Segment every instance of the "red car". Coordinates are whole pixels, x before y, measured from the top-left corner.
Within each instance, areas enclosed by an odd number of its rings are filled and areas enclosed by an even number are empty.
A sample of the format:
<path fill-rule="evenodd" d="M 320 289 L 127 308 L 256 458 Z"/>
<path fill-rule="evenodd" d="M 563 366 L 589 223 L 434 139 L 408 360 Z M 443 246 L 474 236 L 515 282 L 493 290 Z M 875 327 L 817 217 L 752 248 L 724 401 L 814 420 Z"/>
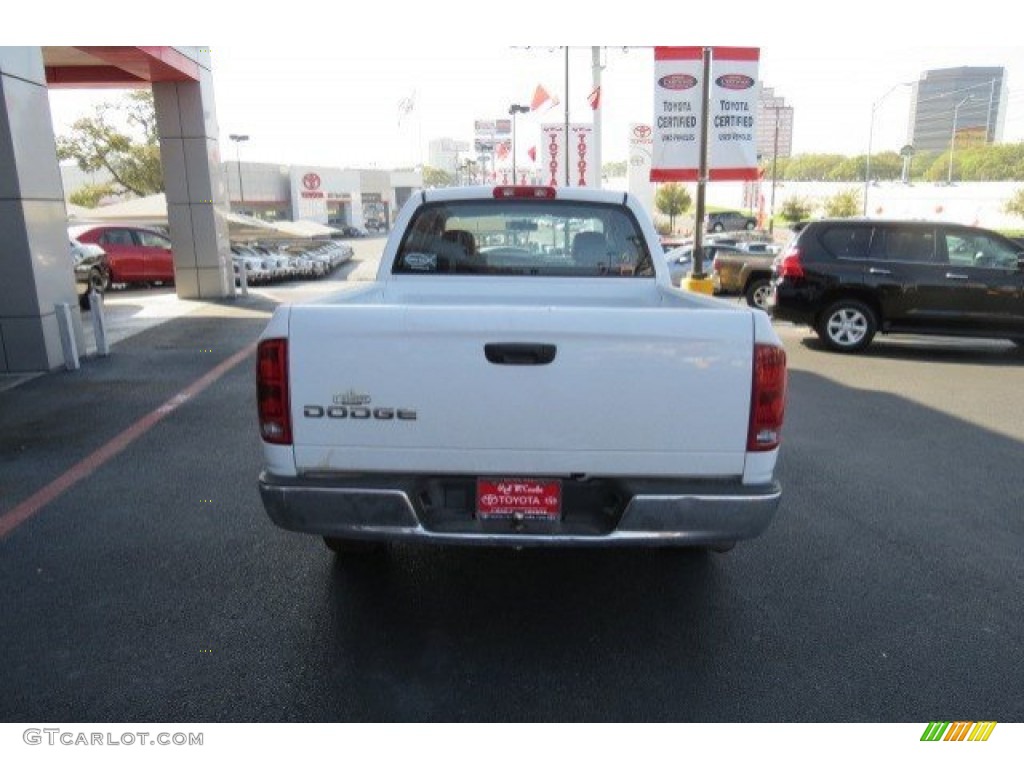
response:
<path fill-rule="evenodd" d="M 107 253 L 110 273 L 108 283 L 142 283 L 159 282 L 173 284 L 174 276 L 172 244 L 166 235 L 157 230 L 135 226 L 102 224 L 98 225 L 79 225 L 68 228 L 70 237 L 82 243 L 98 244 Z"/>

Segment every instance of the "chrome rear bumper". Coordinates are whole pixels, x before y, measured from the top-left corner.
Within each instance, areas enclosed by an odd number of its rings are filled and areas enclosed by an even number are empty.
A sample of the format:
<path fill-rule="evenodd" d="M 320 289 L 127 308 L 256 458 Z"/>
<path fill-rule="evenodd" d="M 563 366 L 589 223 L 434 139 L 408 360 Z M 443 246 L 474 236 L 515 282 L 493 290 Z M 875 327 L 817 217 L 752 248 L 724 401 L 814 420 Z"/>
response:
<path fill-rule="evenodd" d="M 607 532 L 582 534 L 563 529 L 559 524 L 524 525 L 517 530 L 510 521 L 508 530 L 492 530 L 470 519 L 459 529 L 431 527 L 418 512 L 407 487 L 373 487 L 368 483 L 327 483 L 323 479 L 283 478 L 261 473 L 258 484 L 264 505 L 273 522 L 284 529 L 333 537 L 370 540 L 426 540 L 442 543 L 499 546 L 625 546 L 632 545 L 681 546 L 725 543 L 756 537 L 767 528 L 779 504 L 782 489 L 777 482 L 759 486 L 744 486 L 736 482 L 690 489 L 682 488 L 677 492 L 633 493 L 613 528 Z"/>

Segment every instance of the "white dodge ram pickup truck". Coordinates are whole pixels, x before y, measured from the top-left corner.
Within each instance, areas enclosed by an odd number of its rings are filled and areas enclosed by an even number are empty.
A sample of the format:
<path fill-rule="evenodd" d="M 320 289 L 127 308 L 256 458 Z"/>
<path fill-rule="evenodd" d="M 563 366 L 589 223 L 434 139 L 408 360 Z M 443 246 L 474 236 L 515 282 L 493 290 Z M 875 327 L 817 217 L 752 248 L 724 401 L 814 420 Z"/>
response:
<path fill-rule="evenodd" d="M 313 304 L 278 307 L 258 346 L 258 405 L 264 464 L 258 483 L 267 513 L 282 528 L 321 535 L 335 552 L 359 552 L 397 540 L 517 546 L 660 545 L 705 546 L 721 550 L 764 531 L 777 508 L 782 491 L 774 476 L 786 395 L 786 356 L 765 312 L 674 289 L 656 232 L 636 198 L 619 192 L 541 187 L 479 187 L 421 191 L 404 206 L 384 250 L 376 281 Z"/>

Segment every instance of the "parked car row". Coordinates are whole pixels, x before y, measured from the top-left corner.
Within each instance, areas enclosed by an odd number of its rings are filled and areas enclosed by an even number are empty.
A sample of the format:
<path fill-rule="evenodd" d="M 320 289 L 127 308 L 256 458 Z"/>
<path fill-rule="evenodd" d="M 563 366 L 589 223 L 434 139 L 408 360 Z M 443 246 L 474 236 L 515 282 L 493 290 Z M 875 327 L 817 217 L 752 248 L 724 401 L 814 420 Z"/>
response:
<path fill-rule="evenodd" d="M 174 285 L 174 268 L 172 244 L 168 236 L 157 228 L 117 224 L 82 224 L 69 227 L 70 252 L 74 265 L 79 302 L 84 307 L 88 307 L 88 294 L 90 289 L 103 294 L 114 284 L 135 285 L 161 284 Z M 325 276 L 353 256 L 351 245 L 334 241 L 318 241 L 311 244 L 286 246 L 232 245 L 232 253 L 237 281 L 239 269 L 245 265 L 248 282 L 258 284 L 294 279 L 313 279 Z"/>
<path fill-rule="evenodd" d="M 352 257 L 354 252 L 351 246 L 335 241 L 285 246 L 250 244 L 233 244 L 231 248 L 237 284 L 240 280 L 241 270 L 245 270 L 247 284 L 258 285 L 298 279 L 316 279 L 326 276 Z"/>

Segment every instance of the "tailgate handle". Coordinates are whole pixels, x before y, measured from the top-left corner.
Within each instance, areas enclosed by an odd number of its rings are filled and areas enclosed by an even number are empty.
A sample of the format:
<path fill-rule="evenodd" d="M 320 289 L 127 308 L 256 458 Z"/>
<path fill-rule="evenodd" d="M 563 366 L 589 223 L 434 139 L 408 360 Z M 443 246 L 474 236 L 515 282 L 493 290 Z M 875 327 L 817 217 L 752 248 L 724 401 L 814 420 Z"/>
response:
<path fill-rule="evenodd" d="M 487 343 L 484 348 L 487 360 L 493 364 L 510 365 L 545 365 L 551 363 L 556 355 L 557 347 L 551 344 L 529 343 Z"/>

